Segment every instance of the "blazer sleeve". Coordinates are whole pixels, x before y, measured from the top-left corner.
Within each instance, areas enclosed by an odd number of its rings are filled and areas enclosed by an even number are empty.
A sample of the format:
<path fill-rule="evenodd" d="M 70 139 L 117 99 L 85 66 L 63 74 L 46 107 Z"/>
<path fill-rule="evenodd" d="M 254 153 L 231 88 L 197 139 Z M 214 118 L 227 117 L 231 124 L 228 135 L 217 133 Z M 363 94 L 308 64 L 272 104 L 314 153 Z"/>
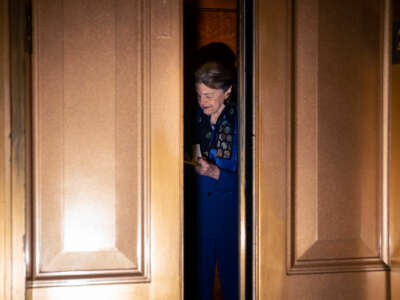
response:
<path fill-rule="evenodd" d="M 237 189 L 238 183 L 238 171 L 237 173 L 238 167 L 238 131 L 237 116 L 235 119 L 235 127 L 234 131 L 233 144 L 232 155 L 230 160 L 222 159 L 217 159 L 216 163 L 220 170 L 220 176 L 216 183 L 215 190 L 230 190 Z"/>

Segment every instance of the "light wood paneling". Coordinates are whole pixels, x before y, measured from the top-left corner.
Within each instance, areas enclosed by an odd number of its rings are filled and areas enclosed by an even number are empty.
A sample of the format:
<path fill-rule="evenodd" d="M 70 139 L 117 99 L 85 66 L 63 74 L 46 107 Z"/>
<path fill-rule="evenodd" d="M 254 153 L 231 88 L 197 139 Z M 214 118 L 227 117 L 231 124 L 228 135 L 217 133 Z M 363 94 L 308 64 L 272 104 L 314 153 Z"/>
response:
<path fill-rule="evenodd" d="M 36 1 L 34 6 L 35 26 L 33 122 L 34 134 L 34 212 L 33 265 L 33 285 L 39 279 L 66 278 L 89 276 L 107 276 L 130 275 L 132 280 L 148 280 L 148 202 L 149 150 L 147 141 L 149 127 L 144 125 L 149 119 L 148 99 L 144 98 L 144 79 L 141 72 L 149 72 L 143 67 L 145 57 L 142 21 L 145 7 L 143 1 L 82 1 Z"/>
<path fill-rule="evenodd" d="M 182 58 L 181 53 L 182 26 L 181 1 L 146 1 L 136 0 L 114 1 L 54 1 L 36 0 L 34 4 L 34 110 L 33 114 L 34 136 L 34 199 L 33 274 L 27 290 L 27 299 L 41 300 L 60 299 L 181 299 L 183 294 L 182 269 L 182 124 Z"/>
<path fill-rule="evenodd" d="M 255 88 L 256 98 L 256 237 L 257 241 L 256 260 L 256 298 L 263 299 L 388 299 L 389 275 L 385 270 L 388 260 L 387 196 L 388 112 L 388 39 L 389 1 L 323 2 L 319 1 L 256 1 L 256 54 L 255 58 L 256 74 Z M 368 270 L 371 272 L 344 272 Z"/>
<path fill-rule="evenodd" d="M 6 220 L 9 220 L 6 236 L 11 246 L 11 250 L 8 263 L 9 268 L 8 281 L 9 292 L 8 296 L 12 299 L 16 299 L 21 300 L 25 299 L 25 278 L 26 270 L 24 244 L 26 235 L 25 224 L 25 206 L 27 194 L 25 189 L 27 180 L 25 171 L 26 165 L 26 138 L 25 134 L 26 130 L 26 101 L 28 93 L 25 74 L 26 68 L 25 38 L 26 22 L 26 17 L 25 2 L 21 1 L 9 1 L 10 39 L 10 75 L 9 80 L 10 94 L 10 100 L 9 111 L 11 145 L 10 150 L 10 162 L 11 166 L 9 176 L 6 180 L 6 183 L 10 183 L 10 193 L 11 197 L 8 208 Z"/>
<path fill-rule="evenodd" d="M 337 271 L 335 267 L 357 269 L 356 264 L 360 269 L 382 267 L 383 255 L 387 256 L 387 232 L 383 232 L 382 222 L 388 219 L 383 213 L 385 187 L 383 181 L 384 176 L 382 166 L 386 164 L 383 153 L 388 151 L 383 140 L 384 119 L 383 108 L 387 104 L 382 98 L 381 81 L 377 79 L 382 69 L 379 44 L 380 36 L 380 1 L 360 1 L 337 5 L 331 2 L 308 1 L 294 3 L 293 78 L 292 131 L 292 184 L 290 206 L 291 216 L 289 248 L 290 272 Z"/>
<path fill-rule="evenodd" d="M 12 263 L 11 222 L 12 218 L 10 213 L 11 209 L 10 180 L 10 141 L 9 137 L 10 131 L 10 65 L 9 28 L 8 1 L 0 1 L 0 61 L 2 62 L 0 68 L 0 192 L 0 282 L 0 298 L 6 300 L 10 300 L 11 296 L 12 278 L 13 280 Z"/>

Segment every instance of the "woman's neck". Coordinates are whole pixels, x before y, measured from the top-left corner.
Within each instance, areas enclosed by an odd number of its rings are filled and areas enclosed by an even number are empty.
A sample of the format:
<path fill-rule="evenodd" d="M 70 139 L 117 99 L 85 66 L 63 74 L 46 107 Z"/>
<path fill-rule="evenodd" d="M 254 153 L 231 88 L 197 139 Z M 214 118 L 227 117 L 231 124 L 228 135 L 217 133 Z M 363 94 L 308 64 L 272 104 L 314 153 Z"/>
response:
<path fill-rule="evenodd" d="M 212 124 L 216 124 L 217 121 L 220 115 L 224 109 L 225 108 L 225 104 L 222 104 L 219 110 L 217 111 L 213 114 L 211 114 L 210 119 L 210 123 Z"/>

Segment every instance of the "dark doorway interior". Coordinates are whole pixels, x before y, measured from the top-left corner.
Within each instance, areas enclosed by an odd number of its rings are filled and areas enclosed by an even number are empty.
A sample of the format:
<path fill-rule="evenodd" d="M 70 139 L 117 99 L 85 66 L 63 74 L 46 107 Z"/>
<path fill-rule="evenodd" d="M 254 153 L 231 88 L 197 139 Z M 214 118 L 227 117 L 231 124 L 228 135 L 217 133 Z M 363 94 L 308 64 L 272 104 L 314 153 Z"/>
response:
<path fill-rule="evenodd" d="M 238 88 L 242 89 L 241 95 L 252 100 L 251 89 L 252 71 L 251 67 L 252 21 L 252 7 L 243 5 L 247 1 L 227 0 L 184 0 L 184 7 L 184 94 L 184 139 L 185 153 L 191 153 L 192 142 L 194 113 L 197 105 L 192 77 L 195 67 L 199 62 L 199 49 L 211 43 L 223 44 L 231 49 L 233 56 L 247 55 L 244 60 L 237 56 L 236 63 L 238 70 Z M 193 195 L 196 191 L 193 168 L 185 164 L 184 175 L 185 215 L 184 250 L 184 273 L 185 299 L 195 299 L 194 276 L 193 269 L 195 265 L 193 254 L 196 250 L 193 243 L 195 232 L 194 206 Z M 246 160 L 246 169 L 244 173 L 246 184 L 246 235 L 247 239 L 246 252 L 246 286 L 251 287 L 252 278 L 252 184 L 252 118 L 252 104 L 250 100 L 246 107 L 242 107 L 240 114 L 245 115 L 243 124 L 246 128 L 246 138 L 245 145 L 248 150 L 245 154 Z M 223 299 L 218 278 L 215 277 L 213 299 Z M 246 287 L 246 298 L 251 300 L 251 289 Z M 244 40 L 245 35 L 250 35 Z M 249 43 L 246 47 L 245 43 Z"/>

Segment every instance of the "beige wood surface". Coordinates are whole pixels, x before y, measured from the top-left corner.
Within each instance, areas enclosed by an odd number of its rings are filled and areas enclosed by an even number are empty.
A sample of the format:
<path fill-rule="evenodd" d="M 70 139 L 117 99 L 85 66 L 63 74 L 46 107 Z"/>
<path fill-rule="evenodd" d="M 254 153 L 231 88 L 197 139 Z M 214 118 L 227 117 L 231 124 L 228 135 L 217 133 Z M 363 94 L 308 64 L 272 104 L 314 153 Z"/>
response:
<path fill-rule="evenodd" d="M 25 259 L 25 214 L 26 192 L 25 188 L 27 180 L 25 171 L 26 163 L 26 138 L 25 134 L 26 124 L 26 101 L 28 94 L 26 71 L 27 57 L 25 50 L 25 38 L 26 18 L 21 16 L 26 16 L 25 6 L 20 2 L 12 1 L 8 1 L 8 10 L 9 14 L 8 19 L 10 25 L 9 30 L 9 60 L 4 66 L 9 68 L 8 79 L 7 73 L 3 73 L 5 76 L 4 87 L 6 92 L 9 87 L 9 98 L 4 97 L 4 121 L 2 129 L 8 141 L 3 144 L 7 161 L 4 168 L 5 180 L 5 194 L 6 211 L 5 222 L 6 254 L 8 257 L 5 263 L 7 264 L 6 277 L 6 298 L 20 300 L 25 299 L 26 268 Z M 7 37 L 7 33 L 3 31 L 3 37 Z M 14 21 L 19 19 L 19 23 Z"/>
<path fill-rule="evenodd" d="M 27 222 L 34 224 L 34 233 L 31 239 L 32 253 L 32 285 L 41 285 L 44 277 L 51 281 L 52 277 L 73 279 L 73 272 L 79 277 L 92 275 L 101 276 L 131 275 L 132 280 L 148 281 L 148 267 L 150 263 L 148 254 L 149 236 L 148 232 L 149 212 L 149 144 L 150 129 L 148 125 L 150 99 L 146 96 L 144 73 L 149 73 L 142 35 L 147 29 L 141 22 L 147 9 L 138 1 L 122 1 L 117 4 L 112 1 L 96 2 L 46 2 L 36 1 L 34 5 L 35 27 L 34 53 L 33 93 L 33 218 Z"/>
<path fill-rule="evenodd" d="M 44 151 L 58 151 L 53 154 L 43 153 L 44 157 L 55 159 L 53 166 L 42 170 L 55 170 L 52 180 L 57 180 L 56 173 L 62 176 L 65 199 L 61 210 L 53 208 L 58 201 L 42 199 L 35 221 L 59 224 L 48 233 L 48 248 L 44 242 L 38 252 L 50 251 L 49 263 L 37 266 L 46 278 L 46 271 L 56 272 L 48 285 L 65 287 L 45 288 L 31 288 L 27 290 L 28 299 L 180 299 L 182 289 L 182 237 L 181 130 L 181 47 L 180 3 L 176 1 L 128 1 L 120 2 L 100 1 L 92 8 L 90 2 L 62 1 L 54 3 L 34 1 L 34 12 L 40 15 L 39 5 L 44 8 L 46 20 L 55 23 L 36 30 L 57 30 L 62 35 L 41 33 L 37 35 L 35 51 L 51 51 L 45 44 L 40 49 L 40 43 L 47 38 L 48 44 L 57 47 L 57 37 L 61 38 L 60 48 L 47 56 L 59 64 L 50 61 L 47 74 L 57 87 L 40 86 L 40 76 L 36 84 L 36 98 L 46 89 L 50 92 L 42 96 L 53 98 L 52 110 L 36 110 L 35 114 L 41 114 L 55 127 L 44 126 L 41 135 L 46 139 Z M 58 127 L 61 118 L 56 116 L 59 112 L 64 118 L 64 141 L 59 141 Z M 90 244 L 76 238 L 78 234 L 98 235 Z M 40 52 L 34 54 L 35 70 L 41 67 Z M 62 222 L 55 214 L 58 210 L 66 219 L 71 212 L 71 222 Z M 61 23 L 54 6 L 61 6 L 61 15 L 66 18 Z M 55 103 L 62 99 L 53 93 L 61 92 L 65 102 L 62 106 Z M 72 271 L 72 276 L 66 275 L 57 280 L 57 273 Z M 39 225 L 35 230 L 45 239 L 44 228 Z M 79 194 L 95 192 L 92 196 L 80 199 Z M 45 221 L 45 209 L 54 212 Z M 35 129 L 35 138 L 39 138 L 41 126 Z M 40 177 L 40 169 L 36 168 L 34 175 Z M 86 286 L 91 283 L 103 283 L 98 286 Z M 138 280 L 144 283 L 121 283 Z M 62 236 L 64 249 L 60 249 L 60 241 Z M 64 152 L 64 160 L 56 158 Z M 35 24 L 42 19 L 35 15 Z M 53 141 L 57 147 L 49 146 Z M 65 111 L 57 112 L 63 106 Z M 82 223 L 82 230 L 76 227 Z M 53 134 L 44 131 L 54 130 Z M 68 229 L 72 235 L 68 238 Z"/>
<path fill-rule="evenodd" d="M 258 299 L 388 299 L 390 289 L 388 267 L 389 261 L 387 197 L 388 153 L 388 129 L 389 1 L 335 1 L 325 2 L 311 1 L 256 1 L 256 83 L 256 185 L 256 233 L 257 245 L 256 268 L 256 295 Z"/>
<path fill-rule="evenodd" d="M 255 290 L 257 299 L 353 299 L 396 299 L 399 273 L 395 267 L 391 273 L 384 271 L 388 262 L 386 188 L 387 149 L 388 53 L 388 1 L 381 1 L 326 2 L 317 8 L 317 1 L 293 1 L 294 7 L 287 1 L 256 1 L 255 98 L 256 124 L 256 269 Z M 66 278 L 56 279 L 52 287 L 30 288 L 26 290 L 27 299 L 182 299 L 182 181 L 181 174 L 182 124 L 181 3 L 177 1 L 153 1 L 151 7 L 140 1 L 145 8 L 143 16 L 143 67 L 139 72 L 143 79 L 143 99 L 147 99 L 149 166 L 149 283 L 111 283 L 106 271 L 100 277 L 104 281 L 92 286 L 89 274 L 78 282 Z M 25 164 L 24 105 L 23 82 L 9 90 L 10 79 L 14 78 L 7 64 L 2 64 L 0 71 L 0 185 L 4 187 L 0 196 L 0 230 L 5 233 L 0 239 L 1 299 L 25 299 L 25 260 L 23 251 L 25 187 Z M 8 44 L 8 1 L 2 0 L 0 8 L 0 59 L 7 61 L 10 46 L 17 49 L 18 45 Z M 309 251 L 319 240 L 328 240 L 334 246 Z M 10 118 L 7 111 L 13 111 L 13 144 L 9 144 Z M 394 230 L 392 253 L 396 261 L 398 247 Z M 308 189 L 301 191 L 298 182 L 307 179 Z M 351 175 L 348 181 L 338 174 L 348 169 Z M 337 181 L 335 192 L 339 197 L 328 193 Z M 315 85 L 307 85 L 314 81 L 323 89 L 314 91 Z M 321 178 L 319 171 L 336 175 Z M 341 242 L 350 243 L 350 247 L 337 247 Z M 322 166 L 315 163 L 316 156 L 322 159 Z M 357 247 L 355 241 L 363 243 L 366 248 Z M 93 21 L 106 16 L 100 12 Z M 119 225 L 110 225 L 115 234 Z M 395 214 L 391 226 L 397 228 Z M 363 196 L 364 185 L 369 193 Z M 307 253 L 309 260 L 301 261 Z M 17 97 L 10 103 L 11 94 Z M 349 143 L 358 148 L 356 153 Z M 99 269 L 104 270 L 102 259 Z M 107 118 L 114 118 L 106 111 Z M 327 64 L 333 67 L 324 70 Z M 392 202 L 392 209 L 398 206 Z"/>
<path fill-rule="evenodd" d="M 10 180 L 10 141 L 8 137 L 10 133 L 10 124 L 9 105 L 10 101 L 9 76 L 9 61 L 10 57 L 9 52 L 9 48 L 8 1 L 0 1 L 0 60 L 2 63 L 0 69 L 0 192 L 0 273 L 0 298 L 6 300 L 11 299 L 12 291 L 12 266 L 11 221 L 11 217 L 10 213 L 11 209 Z"/>
<path fill-rule="evenodd" d="M 181 3 L 177 1 L 124 1 L 96 1 L 94 8 L 91 1 L 39 1 L 34 1 L 34 60 L 33 174 L 25 166 L 25 159 L 31 156 L 24 142 L 30 139 L 27 121 L 25 102 L 28 92 L 24 90 L 24 57 L 24 44 L 18 34 L 23 33 L 25 9 L 21 4 L 22 14 L 13 18 L 19 25 L 12 34 L 18 37 L 14 50 L 18 49 L 12 75 L 8 73 L 7 63 L 1 65 L 1 185 L 12 189 L 12 199 L 8 200 L 10 193 L 7 188 L 2 189 L 1 206 L 2 221 L 0 227 L 5 234 L 1 241 L 2 299 L 44 299 L 181 299 L 183 293 L 182 266 L 182 130 L 182 57 Z M 33 257 L 28 255 L 28 288 L 25 292 L 25 261 L 23 248 L 25 229 L 25 194 L 30 192 L 25 182 L 33 179 L 34 196 L 27 194 L 28 201 L 33 200 L 32 212 L 27 220 L 33 224 L 34 234 L 28 240 Z M 1 1 L 1 58 L 8 62 L 7 6 L 9 1 Z M 13 145 L 8 145 L 10 93 L 15 97 L 12 101 L 13 131 Z M 11 174 L 7 165 L 9 152 L 13 153 Z M 9 79 L 14 77 L 14 84 L 9 92 Z M 42 27 L 38 26 L 40 21 L 49 23 Z"/>

